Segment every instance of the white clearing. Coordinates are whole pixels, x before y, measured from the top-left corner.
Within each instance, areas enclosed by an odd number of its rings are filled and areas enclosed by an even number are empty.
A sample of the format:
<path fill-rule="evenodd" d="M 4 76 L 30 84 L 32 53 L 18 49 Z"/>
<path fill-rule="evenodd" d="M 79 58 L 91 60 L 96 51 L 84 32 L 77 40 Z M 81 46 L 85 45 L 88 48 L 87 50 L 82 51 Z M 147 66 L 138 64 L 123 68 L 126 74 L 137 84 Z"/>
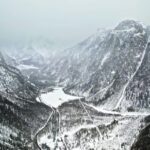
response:
<path fill-rule="evenodd" d="M 63 88 L 59 87 L 60 88 L 54 88 L 54 90 L 52 91 L 47 93 L 41 94 L 40 98 L 37 98 L 37 101 L 41 102 L 49 106 L 55 107 L 56 108 L 62 104 L 63 103 L 67 101 L 74 100 L 81 98 L 82 97 L 80 97 L 69 95 L 65 93 L 64 94 Z"/>

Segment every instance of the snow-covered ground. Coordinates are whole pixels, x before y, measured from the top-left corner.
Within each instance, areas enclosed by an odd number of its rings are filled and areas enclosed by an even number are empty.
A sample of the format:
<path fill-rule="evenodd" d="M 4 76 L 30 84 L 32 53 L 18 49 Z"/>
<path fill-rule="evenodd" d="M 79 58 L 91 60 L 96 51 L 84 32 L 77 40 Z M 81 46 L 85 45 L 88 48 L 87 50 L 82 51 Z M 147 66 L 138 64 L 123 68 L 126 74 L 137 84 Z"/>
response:
<path fill-rule="evenodd" d="M 134 117 L 139 116 L 146 116 L 150 115 L 150 114 L 149 110 L 148 112 L 120 112 L 108 110 L 102 109 L 104 108 L 94 106 L 89 104 L 88 105 L 84 103 L 86 105 L 91 107 L 99 112 L 101 112 L 107 114 L 117 115 L 126 116 L 136 116 Z"/>
<path fill-rule="evenodd" d="M 38 99 L 36 100 L 46 104 L 47 105 L 51 107 L 52 106 L 56 108 L 62 104 L 63 103 L 67 101 L 73 100 L 81 98 L 82 97 L 80 97 L 69 95 L 65 93 L 64 94 L 63 88 L 59 87 L 58 88 L 54 88 L 54 90 L 50 92 L 42 94 L 41 94 L 40 98 L 36 98 Z"/>
<path fill-rule="evenodd" d="M 23 70 L 33 69 L 38 70 L 38 68 L 32 65 L 27 65 L 21 64 L 17 66 L 18 69 Z"/>
<path fill-rule="evenodd" d="M 96 107 L 85 103 L 80 100 L 81 97 L 74 96 L 64 93 L 63 88 L 57 87 L 59 88 L 54 88 L 54 90 L 50 92 L 41 94 L 40 98 L 37 98 L 37 101 L 44 103 L 52 108 L 53 107 L 57 108 L 59 106 L 63 103 L 67 101 L 78 99 L 79 99 L 81 105 L 88 115 L 88 117 L 92 119 L 88 111 L 85 106 L 91 107 L 96 110 L 105 114 L 110 114 L 113 116 L 105 117 L 107 116 L 102 116 L 97 120 L 93 120 L 93 123 L 89 124 L 80 124 L 80 123 L 76 126 L 68 128 L 65 128 L 68 130 L 64 130 L 58 134 L 55 141 L 51 137 L 51 133 L 47 132 L 48 133 L 41 135 L 43 136 L 39 136 L 37 140 L 40 147 L 42 147 L 44 143 L 45 144 L 49 147 L 53 149 L 57 146 L 60 147 L 65 148 L 63 147 L 68 147 L 72 149 L 77 148 L 77 150 L 87 150 L 87 147 L 92 149 L 92 148 L 96 150 L 108 149 L 121 150 L 125 149 L 126 150 L 130 148 L 138 134 L 139 134 L 140 124 L 141 126 L 141 120 L 146 116 L 150 114 L 148 113 L 134 112 L 121 112 L 111 111 Z M 51 115 L 50 113 L 48 120 L 45 125 L 41 128 L 41 132 L 47 125 L 47 124 L 51 118 L 53 113 L 56 111 L 54 109 Z M 92 130 L 94 130 L 95 128 L 98 133 L 100 134 L 97 135 L 93 135 Z M 82 132 L 82 135 L 79 139 L 75 136 Z M 115 126 L 111 125 L 115 118 L 116 121 L 117 119 Z M 100 125 L 104 125 L 104 129 L 101 129 L 97 127 Z M 76 145 L 77 142 L 81 142 L 79 146 Z M 90 137 L 94 136 L 94 140 Z M 106 125 L 107 126 L 109 127 L 105 129 Z M 128 134 L 124 134 L 125 131 Z M 83 133 L 84 129 L 85 133 Z M 61 121 L 60 118 L 59 121 Z M 114 116 L 117 115 L 119 116 Z M 60 127 L 60 122 L 59 125 Z"/>
<path fill-rule="evenodd" d="M 51 137 L 49 140 L 48 135 L 49 134 L 46 134 L 42 136 L 38 142 L 39 142 L 39 145 L 42 145 L 44 143 L 49 147 L 53 148 L 54 149 L 56 143 L 55 143 Z"/>

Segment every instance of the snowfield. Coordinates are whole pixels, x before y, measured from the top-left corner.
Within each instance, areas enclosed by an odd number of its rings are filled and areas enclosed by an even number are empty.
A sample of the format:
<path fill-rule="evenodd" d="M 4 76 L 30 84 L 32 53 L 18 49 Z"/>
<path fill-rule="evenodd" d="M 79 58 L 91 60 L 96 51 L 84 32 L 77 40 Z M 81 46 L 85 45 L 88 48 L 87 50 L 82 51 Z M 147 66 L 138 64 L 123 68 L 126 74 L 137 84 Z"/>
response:
<path fill-rule="evenodd" d="M 37 101 L 41 102 L 51 107 L 55 107 L 56 108 L 62 104 L 63 103 L 67 101 L 74 100 L 81 98 L 82 97 L 80 97 L 69 95 L 65 93 L 64 94 L 63 88 L 59 87 L 55 88 L 54 89 L 54 90 L 50 92 L 42 94 L 41 94 L 40 98 L 37 98 Z"/>

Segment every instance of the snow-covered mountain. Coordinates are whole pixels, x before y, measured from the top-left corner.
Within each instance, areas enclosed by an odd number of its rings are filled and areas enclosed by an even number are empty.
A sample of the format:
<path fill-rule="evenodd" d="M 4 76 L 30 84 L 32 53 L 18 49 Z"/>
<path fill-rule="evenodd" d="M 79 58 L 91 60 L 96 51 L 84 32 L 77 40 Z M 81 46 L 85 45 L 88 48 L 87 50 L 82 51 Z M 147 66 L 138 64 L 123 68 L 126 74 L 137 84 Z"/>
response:
<path fill-rule="evenodd" d="M 70 149 L 80 149 L 84 150 L 91 149 L 95 150 L 104 149 L 126 149 L 126 150 L 130 149 L 133 143 L 142 127 L 146 126 L 144 119 L 149 113 L 150 102 L 149 83 L 149 68 L 150 64 L 149 59 L 150 46 L 149 35 L 149 27 L 144 26 L 138 22 L 130 20 L 127 20 L 122 22 L 112 30 L 100 30 L 95 34 L 72 48 L 65 50 L 52 61 L 45 71 L 52 76 L 51 78 L 55 79 L 56 84 L 60 85 L 65 87 L 65 91 L 74 95 L 85 96 L 85 102 L 93 108 L 98 111 L 112 114 L 112 116 L 106 117 L 100 115 L 100 120 L 95 118 L 96 116 L 89 120 L 94 122 L 94 127 L 92 122 L 88 127 L 87 122 L 82 126 L 81 122 L 74 128 L 70 127 L 73 120 L 74 116 L 70 117 L 69 122 L 69 126 L 66 124 L 61 131 L 63 135 L 56 142 L 55 148 Z M 64 116 L 65 113 L 59 109 L 61 116 L 61 125 L 65 124 L 68 116 Z M 90 114 L 89 119 L 92 113 L 88 107 L 85 110 L 86 114 Z M 116 111 L 121 111 L 121 117 L 116 117 Z M 70 113 L 75 109 L 75 103 Z M 77 118 L 79 119 L 80 114 L 76 114 Z M 136 147 L 138 150 L 138 143 L 135 143 Z M 81 103 L 79 106 L 83 109 L 85 105 L 82 107 Z M 66 108 L 64 112 L 68 112 Z M 141 110 L 141 114 L 137 112 Z M 116 118 L 115 122 L 112 118 Z M 107 118 L 110 122 L 106 122 Z M 99 124 L 96 124 L 97 119 Z M 79 110 L 74 112 L 80 112 Z M 86 115 L 82 118 L 86 118 Z"/>
<path fill-rule="evenodd" d="M 85 96 L 87 97 L 87 101 L 94 103 L 96 105 L 100 105 L 107 109 L 127 109 L 132 107 L 135 109 L 139 109 L 144 107 L 149 107 L 149 83 L 148 79 L 149 69 L 149 48 L 150 50 L 148 39 L 149 33 L 147 32 L 148 28 L 144 26 L 140 23 L 135 21 L 127 20 L 122 22 L 113 29 L 111 30 L 101 30 L 87 39 L 73 47 L 64 51 L 61 55 L 51 62 L 47 68 L 48 74 L 55 78 L 57 83 L 66 87 L 68 92 L 78 95 Z M 138 77 L 140 76 L 147 76 L 147 78 Z"/>
<path fill-rule="evenodd" d="M 150 27 L 144 25 L 139 22 L 131 20 L 125 20 L 118 24 L 114 29 L 104 30 L 99 30 L 94 34 L 71 48 L 43 55 L 43 51 L 51 48 L 45 44 L 31 44 L 22 47 L 20 53 L 17 47 L 13 52 L 8 49 L 3 51 L 4 59 L 1 55 L 0 64 L 1 64 L 0 73 L 0 84 L 1 88 L 0 93 L 3 98 L 0 101 L 2 107 L 0 112 L 5 112 L 2 119 L 7 123 L 0 126 L 1 132 L 7 138 L 1 138 L 0 144 L 11 149 L 16 148 L 13 141 L 12 146 L 9 141 L 12 137 L 9 133 L 14 132 L 13 137 L 16 136 L 26 146 L 25 148 L 33 150 L 98 150 L 128 150 L 132 147 L 133 150 L 138 150 L 139 147 L 142 147 L 146 134 L 146 140 L 149 141 L 148 137 L 149 133 L 144 133 L 149 130 L 148 119 L 150 103 L 150 43 L 149 39 L 150 33 Z M 62 95 L 72 94 L 81 97 L 74 100 L 67 101 L 59 95 L 59 91 L 53 91 L 55 86 L 62 86 L 64 91 L 61 91 Z M 13 122 L 13 126 L 10 126 L 10 121 L 20 119 L 19 126 Z M 53 100 L 57 101 L 59 105 L 52 105 Z M 8 132 L 2 132 L 3 129 L 8 129 Z M 49 95 L 53 95 L 53 97 L 46 97 Z M 52 99 L 56 97 L 55 92 L 57 95 L 57 99 Z M 7 116 L 11 113 L 10 117 Z M 20 150 L 21 148 L 16 147 Z M 54 86 L 49 88 L 49 86 Z M 38 95 L 39 97 L 37 102 Z"/>
<path fill-rule="evenodd" d="M 49 63 L 49 59 L 54 57 L 55 55 L 56 57 L 56 51 L 57 49 L 52 42 L 47 39 L 39 38 L 37 39 L 25 42 L 18 42 L 5 45 L 0 45 L 0 50 L 2 53 L 5 59 L 6 63 L 19 69 L 24 75 L 28 77 L 29 81 L 31 77 L 31 79 L 34 83 L 42 86 L 46 84 L 47 84 L 45 80 L 47 79 L 47 75 L 45 75 L 43 71 L 44 67 L 48 65 Z"/>
<path fill-rule="evenodd" d="M 36 98 L 39 92 L 38 88 L 27 80 L 18 69 L 9 65 L 7 65 L 1 53 L 0 54 L 0 149 L 3 150 L 25 150 L 27 149 L 26 144 L 28 142 L 32 142 L 33 138 L 37 130 L 43 123 L 47 118 L 49 114 L 46 113 L 48 112 L 52 112 L 50 108 L 42 104 L 39 104 L 36 100 Z M 32 146 L 35 143 L 33 142 Z"/>

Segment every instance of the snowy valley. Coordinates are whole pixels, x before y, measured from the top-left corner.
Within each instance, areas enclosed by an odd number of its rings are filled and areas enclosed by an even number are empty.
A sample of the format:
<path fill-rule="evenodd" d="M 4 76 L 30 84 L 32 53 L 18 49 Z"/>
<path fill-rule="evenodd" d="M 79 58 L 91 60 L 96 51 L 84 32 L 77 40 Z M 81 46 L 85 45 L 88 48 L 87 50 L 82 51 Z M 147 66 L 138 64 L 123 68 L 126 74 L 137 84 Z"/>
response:
<path fill-rule="evenodd" d="M 53 50 L 51 54 L 51 46 L 45 41 L 40 46 L 33 43 L 26 45 L 19 46 L 0 47 L 0 116 L 0 148 L 3 150 L 148 150 L 150 147 L 150 77 L 150 27 L 133 20 L 126 20 L 119 23 L 114 29 L 103 29 L 98 31 L 83 41 L 70 48 L 63 50 Z M 44 52 L 41 54 L 41 48 Z"/>

